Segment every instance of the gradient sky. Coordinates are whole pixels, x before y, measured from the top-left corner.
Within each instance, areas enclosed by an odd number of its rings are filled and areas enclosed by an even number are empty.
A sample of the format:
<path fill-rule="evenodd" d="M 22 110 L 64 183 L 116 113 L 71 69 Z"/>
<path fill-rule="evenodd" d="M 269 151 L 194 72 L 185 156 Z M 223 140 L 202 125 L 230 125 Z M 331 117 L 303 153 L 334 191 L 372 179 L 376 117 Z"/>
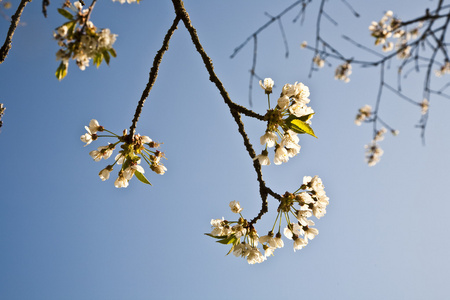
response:
<path fill-rule="evenodd" d="M 317 2 L 309 8 L 303 26 L 291 22 L 297 12 L 288 13 L 283 21 L 290 49 L 289 59 L 284 58 L 284 44 L 277 26 L 269 27 L 259 38 L 257 75 L 275 80 L 274 94 L 286 83 L 302 82 L 311 88 L 310 105 L 316 112 L 312 125 L 318 137 L 300 136 L 301 153 L 286 164 L 263 168 L 265 181 L 275 192 L 295 191 L 306 175 L 322 177 L 330 202 L 326 216 L 314 222 L 320 233 L 307 247 L 294 253 L 290 240 L 263 264 L 249 266 L 245 260 L 226 254 L 229 249 L 203 234 L 210 231 L 210 219 L 234 219 L 227 203 L 240 200 L 245 218 L 253 218 L 260 209 L 258 186 L 252 164 L 228 109 L 213 85 L 184 27 L 179 26 L 161 65 L 159 76 L 143 110 L 136 132 L 163 143 L 168 171 L 163 177 L 145 169 L 152 186 L 145 186 L 134 178 L 127 189 L 115 189 L 114 178 L 102 183 L 97 174 L 110 162 L 94 162 L 88 153 L 110 140 L 103 139 L 84 147 L 79 137 L 85 132 L 84 127 L 93 117 L 108 129 L 117 133 L 130 126 L 136 105 L 147 82 L 152 61 L 174 16 L 171 1 L 144 1 L 131 5 L 99 0 L 92 15 L 93 23 L 119 35 L 114 46 L 119 56 L 109 64 L 80 71 L 71 61 L 68 76 L 60 82 L 55 78 L 57 45 L 52 36 L 53 30 L 65 20 L 55 11 L 64 1 L 58 0 L 51 3 L 47 20 L 41 15 L 41 1 L 34 1 L 27 6 L 21 20 L 25 24 L 17 29 L 10 54 L 0 68 L 0 101 L 6 108 L 0 135 L 0 299 L 233 299 L 281 299 L 285 297 L 311 299 L 445 299 L 449 297 L 448 279 L 450 274 L 448 213 L 450 206 L 445 190 L 450 178 L 448 100 L 432 97 L 425 147 L 415 126 L 420 117 L 420 109 L 387 92 L 380 108 L 386 121 L 400 131 L 399 137 L 388 135 L 380 145 L 385 152 L 378 166 L 368 167 L 364 160 L 364 145 L 371 141 L 371 125 L 354 126 L 354 118 L 359 107 L 375 104 L 379 74 L 377 70 L 354 68 L 350 84 L 334 80 L 334 67 L 326 67 L 308 78 L 312 53 L 298 47 L 303 40 L 313 43 Z M 277 14 L 294 1 L 186 1 L 185 5 L 206 51 L 213 60 L 216 71 L 234 102 L 248 106 L 248 71 L 251 67 L 252 49 L 249 44 L 234 60 L 229 58 L 234 48 L 269 18 L 264 13 Z M 371 47 L 373 41 L 368 30 L 371 20 L 379 20 L 388 8 L 404 20 L 425 12 L 423 1 L 384 1 L 349 1 L 362 16 L 356 20 L 341 1 L 329 2 L 327 11 L 339 24 L 339 28 L 325 22 L 323 32 L 345 52 L 366 55 L 339 38 L 344 33 Z M 262 150 L 259 140 L 266 127 L 261 122 L 243 117 L 247 131 L 257 152 Z M 270 197 L 268 214 L 255 227 L 264 236 L 273 223 L 278 202 Z M 254 81 L 253 109 L 263 115 L 267 108 L 266 96 Z M 409 95 L 420 102 L 423 79 L 416 75 L 405 87 Z M 0 18 L 0 35 L 2 42 L 10 22 Z M 442 86 L 449 78 L 444 76 L 437 83 Z M 425 1 L 433 8 L 437 1 Z"/>

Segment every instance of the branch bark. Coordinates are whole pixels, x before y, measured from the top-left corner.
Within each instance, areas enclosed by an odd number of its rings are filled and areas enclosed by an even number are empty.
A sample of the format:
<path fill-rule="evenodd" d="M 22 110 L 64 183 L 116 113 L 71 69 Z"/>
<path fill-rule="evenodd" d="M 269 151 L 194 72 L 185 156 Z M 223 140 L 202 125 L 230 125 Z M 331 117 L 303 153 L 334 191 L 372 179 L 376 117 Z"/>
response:
<path fill-rule="evenodd" d="M 181 18 L 177 15 L 174 20 L 172 25 L 169 29 L 165 36 L 162 46 L 154 58 L 153 65 L 150 71 L 149 76 L 149 80 L 146 87 L 143 92 L 140 100 L 138 103 L 133 120 L 132 119 L 132 124 L 130 128 L 130 133 L 128 137 L 130 144 L 135 132 L 136 126 L 143 108 L 145 102 L 155 82 L 158 75 L 159 66 L 161 63 L 164 53 L 168 50 L 169 46 L 169 42 L 174 32 L 177 28 L 177 26 Z"/>
<path fill-rule="evenodd" d="M 242 122 L 240 114 L 240 109 L 245 109 L 245 111 L 252 112 L 233 102 L 230 97 L 219 78 L 215 75 L 213 64 L 210 58 L 206 53 L 198 37 L 196 30 L 191 23 L 189 15 L 184 7 L 183 1 L 179 0 L 172 0 L 177 16 L 180 17 L 189 33 L 198 53 L 199 53 L 210 76 L 210 81 L 214 83 L 219 91 L 224 101 L 230 109 L 230 112 L 238 126 L 238 130 L 242 137 L 247 151 L 252 159 L 254 168 L 257 174 L 257 179 L 259 183 L 259 187 L 262 204 L 259 214 L 248 223 L 251 228 L 268 210 L 268 203 L 267 198 L 269 194 L 280 201 L 281 196 L 274 192 L 266 186 L 265 181 L 263 180 L 260 162 L 254 159 L 256 155 L 251 143 L 245 131 L 243 122 Z"/>
<path fill-rule="evenodd" d="M 3 63 L 7 56 L 12 46 L 11 44 L 12 42 L 12 38 L 17 27 L 19 23 L 21 15 L 22 14 L 24 9 L 28 2 L 31 2 L 31 0 L 22 0 L 17 9 L 15 14 L 11 17 L 11 24 L 10 26 L 4 43 L 0 50 L 0 64 Z"/>

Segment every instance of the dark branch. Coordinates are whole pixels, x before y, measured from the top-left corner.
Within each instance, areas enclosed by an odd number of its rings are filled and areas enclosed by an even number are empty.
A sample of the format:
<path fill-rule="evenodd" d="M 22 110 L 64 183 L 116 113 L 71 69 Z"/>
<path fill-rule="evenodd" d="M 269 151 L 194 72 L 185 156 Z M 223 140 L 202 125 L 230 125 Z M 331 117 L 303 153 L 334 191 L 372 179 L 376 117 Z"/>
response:
<path fill-rule="evenodd" d="M 47 18 L 47 7 L 50 5 L 50 1 L 48 0 L 42 0 L 42 12 L 45 18 Z"/>
<path fill-rule="evenodd" d="M 249 225 L 251 226 L 259 220 L 268 210 L 268 205 L 267 196 L 270 194 L 277 199 L 281 199 L 281 196 L 275 193 L 269 188 L 266 185 L 262 177 L 261 165 L 257 159 L 255 161 L 256 154 L 245 131 L 244 126 L 239 111 L 235 109 L 236 105 L 231 99 L 228 93 L 220 80 L 215 73 L 212 61 L 206 53 L 200 41 L 195 28 L 191 24 L 190 18 L 181 0 L 172 0 L 177 16 L 181 18 L 191 37 L 192 41 L 201 57 L 206 68 L 210 76 L 210 81 L 214 83 L 219 91 L 224 101 L 228 106 L 235 121 L 238 126 L 238 130 L 242 137 L 247 151 L 253 160 L 253 165 L 256 172 L 259 185 L 260 194 L 262 202 L 262 207 L 258 215 L 250 221 Z"/>
<path fill-rule="evenodd" d="M 12 46 L 11 44 L 12 42 L 12 38 L 14 34 L 16 28 L 19 23 L 21 14 L 22 14 L 24 9 L 28 2 L 31 2 L 31 0 L 22 0 L 19 5 L 17 9 L 15 14 L 11 17 L 11 24 L 10 26 L 4 43 L 0 50 L 0 64 L 3 63 L 7 56 Z"/>
<path fill-rule="evenodd" d="M 155 82 L 158 75 L 159 66 L 161 63 L 164 53 L 168 50 L 169 46 L 169 42 L 174 32 L 177 28 L 177 26 L 181 18 L 177 15 L 174 20 L 172 25 L 169 29 L 164 38 L 163 45 L 157 53 L 154 58 L 153 65 L 150 71 L 149 76 L 149 80 L 146 87 L 143 92 L 140 100 L 137 106 L 135 114 L 130 128 L 130 132 L 129 136 L 130 142 L 135 133 L 136 125 L 139 119 L 142 109 L 147 98 Z"/>

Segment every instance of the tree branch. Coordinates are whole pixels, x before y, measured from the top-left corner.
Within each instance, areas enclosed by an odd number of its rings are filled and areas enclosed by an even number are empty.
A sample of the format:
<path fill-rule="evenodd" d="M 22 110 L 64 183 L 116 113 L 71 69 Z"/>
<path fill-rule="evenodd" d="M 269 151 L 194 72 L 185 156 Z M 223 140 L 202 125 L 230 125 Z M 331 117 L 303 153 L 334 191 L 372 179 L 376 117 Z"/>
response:
<path fill-rule="evenodd" d="M 168 50 L 169 46 L 169 42 L 174 32 L 177 28 L 177 26 L 181 18 L 177 15 L 174 20 L 172 25 L 169 29 L 164 38 L 163 44 L 160 50 L 159 50 L 154 58 L 153 65 L 150 71 L 149 76 L 149 80 L 146 87 L 143 92 L 140 100 L 138 103 L 133 120 L 132 119 L 132 124 L 130 128 L 130 133 L 128 137 L 130 143 L 133 136 L 134 136 L 137 122 L 139 119 L 142 109 L 147 98 L 155 82 L 158 75 L 159 66 L 161 63 L 164 53 Z"/>
<path fill-rule="evenodd" d="M 11 24 L 10 26 L 4 43 L 0 50 L 0 64 L 3 63 L 7 56 L 11 48 L 12 38 L 19 22 L 20 21 L 20 17 L 24 9 L 28 2 L 31 2 L 31 0 L 22 0 L 17 9 L 15 14 L 11 17 Z"/>
<path fill-rule="evenodd" d="M 224 101 L 228 106 L 235 121 L 238 126 L 238 130 L 242 137 L 247 151 L 253 160 L 253 165 L 256 172 L 259 185 L 260 194 L 262 202 L 262 206 L 258 215 L 250 221 L 249 225 L 251 226 L 259 220 L 268 210 L 268 203 L 267 199 L 268 193 L 280 201 L 281 196 L 275 193 L 269 188 L 266 185 L 262 176 L 261 166 L 258 160 L 255 160 L 256 154 L 245 131 L 244 126 L 241 120 L 240 113 L 235 109 L 236 105 L 231 99 L 228 93 L 220 80 L 215 73 L 212 61 L 206 53 L 200 41 L 195 28 L 191 24 L 190 18 L 181 0 L 172 0 L 177 16 L 180 17 L 189 33 L 198 53 L 199 53 L 210 76 L 210 81 L 214 83 L 219 91 Z"/>

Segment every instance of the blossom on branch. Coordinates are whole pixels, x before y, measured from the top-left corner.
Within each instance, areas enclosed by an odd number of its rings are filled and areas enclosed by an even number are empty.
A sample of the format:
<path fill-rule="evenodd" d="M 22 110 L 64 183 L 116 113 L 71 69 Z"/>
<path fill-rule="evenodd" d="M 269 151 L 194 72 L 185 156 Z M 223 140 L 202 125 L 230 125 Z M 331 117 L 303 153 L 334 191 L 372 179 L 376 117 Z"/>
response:
<path fill-rule="evenodd" d="M 94 119 L 90 121 L 89 126 L 85 126 L 87 133 L 81 136 L 81 140 L 86 143 L 86 146 L 99 137 L 111 137 L 118 140 L 114 143 L 110 143 L 106 146 L 100 146 L 88 154 L 96 161 L 103 159 L 108 159 L 112 154 L 115 148 L 119 143 L 121 149 L 115 157 L 113 164 L 106 167 L 99 172 L 99 176 L 102 181 L 108 180 L 114 165 L 121 165 L 118 177 L 113 184 L 118 188 L 127 187 L 130 181 L 135 175 L 142 183 L 151 184 L 144 175 L 145 171 L 140 164 L 142 160 L 149 164 L 151 170 L 158 174 L 163 174 L 168 170 L 161 162 L 161 158 L 164 158 L 164 153 L 158 150 L 151 150 L 151 148 L 157 148 L 160 144 L 153 141 L 150 137 L 137 134 L 133 136 L 128 135 L 127 130 L 124 130 L 122 137 L 106 129 L 99 124 L 97 120 Z M 98 132 L 106 132 L 112 135 L 97 135 Z"/>
<path fill-rule="evenodd" d="M 372 108 L 370 105 L 366 105 L 359 109 L 357 116 L 356 114 L 355 123 L 358 127 L 359 125 L 360 127 L 361 123 L 370 117 L 372 113 Z"/>
<path fill-rule="evenodd" d="M 98 68 L 104 60 L 109 66 L 110 57 L 116 57 L 116 52 L 112 46 L 116 39 L 117 35 L 111 33 L 108 28 L 102 29 L 98 29 L 89 19 L 92 8 L 84 9 L 80 2 L 76 1 L 71 5 L 58 9 L 59 13 L 69 21 L 55 29 L 54 37 L 61 48 L 56 52 L 56 59 L 61 62 L 55 73 L 56 77 L 61 80 L 66 76 L 70 59 L 74 59 L 80 70 L 84 70 L 89 66 L 91 59 Z"/>
<path fill-rule="evenodd" d="M 380 159 L 384 152 L 378 145 L 375 141 L 372 141 L 371 143 L 365 146 L 366 150 L 366 159 L 368 166 L 373 166 L 377 164 L 380 160 Z"/>
<path fill-rule="evenodd" d="M 267 111 L 265 118 L 268 122 L 266 131 L 264 135 L 260 137 L 261 144 L 267 147 L 262 153 L 253 159 L 258 160 L 261 165 L 269 165 L 270 161 L 267 155 L 267 148 L 275 147 L 274 163 L 278 165 L 289 160 L 289 158 L 296 156 L 300 152 L 300 148 L 298 134 L 309 134 L 315 137 L 314 132 L 310 126 L 314 112 L 312 108 L 306 105 L 310 102 L 310 92 L 308 87 L 302 83 L 297 82 L 294 84 L 284 84 L 281 94 L 276 107 Z M 269 100 L 269 107 L 270 109 L 270 98 Z"/>
<path fill-rule="evenodd" d="M 349 76 L 350 76 L 352 72 L 352 68 L 350 63 L 348 62 L 338 66 L 335 72 L 335 79 L 344 81 L 344 82 L 348 83 L 350 80 Z"/>
<path fill-rule="evenodd" d="M 262 89 L 264 89 L 266 94 L 270 94 L 272 93 L 272 89 L 274 85 L 274 81 L 270 78 L 265 78 L 263 83 L 260 79 L 259 83 Z"/>
<path fill-rule="evenodd" d="M 420 103 L 421 111 L 422 115 L 423 115 L 427 114 L 429 107 L 429 101 L 426 99 L 422 99 L 424 100 Z"/>
<path fill-rule="evenodd" d="M 301 249 L 308 245 L 308 240 L 312 240 L 318 235 L 319 231 L 312 227 L 316 224 L 309 218 L 312 216 L 319 218 L 325 215 L 329 199 L 326 195 L 322 181 L 318 176 L 304 176 L 302 184 L 298 190 L 293 193 L 286 192 L 282 197 L 278 208 L 278 214 L 274 222 L 273 228 L 278 224 L 279 230 L 275 235 L 273 229 L 266 235 L 259 237 L 256 230 L 253 225 L 241 216 L 237 221 L 228 221 L 224 219 L 213 219 L 210 221 L 212 232 L 205 234 L 218 240 L 216 242 L 226 245 L 232 245 L 228 253 L 232 253 L 237 257 L 242 257 L 250 264 L 260 263 L 266 260 L 269 256 L 273 256 L 276 249 L 283 248 L 284 244 L 281 231 L 281 222 L 283 219 L 290 220 L 292 216 L 295 223 L 289 222 L 286 226 L 283 231 L 284 236 L 293 241 L 293 250 L 296 251 Z M 229 205 L 233 213 L 239 213 L 243 210 L 238 201 L 231 201 Z M 258 248 L 259 244 L 263 249 Z"/>

